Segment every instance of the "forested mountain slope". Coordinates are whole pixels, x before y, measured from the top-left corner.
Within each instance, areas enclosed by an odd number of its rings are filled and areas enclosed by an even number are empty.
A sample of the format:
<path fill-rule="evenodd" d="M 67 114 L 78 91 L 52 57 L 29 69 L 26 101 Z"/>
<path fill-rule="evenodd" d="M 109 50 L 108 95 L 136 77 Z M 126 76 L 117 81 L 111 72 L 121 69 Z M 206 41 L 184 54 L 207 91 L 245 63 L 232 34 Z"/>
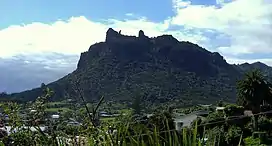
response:
<path fill-rule="evenodd" d="M 231 101 L 235 101 L 236 95 L 235 91 L 236 81 L 242 76 L 244 72 L 252 68 L 256 68 L 255 64 L 232 65 L 227 63 L 219 53 L 213 53 L 195 44 L 188 42 L 181 42 L 170 35 L 164 35 L 153 38 L 146 37 L 143 31 L 139 31 L 139 36 L 125 36 L 117 32 L 110 28 L 107 32 L 105 42 L 96 43 L 91 46 L 87 52 L 82 53 L 76 70 L 55 82 L 46 85 L 56 91 L 52 100 L 62 100 L 66 98 L 77 98 L 78 96 L 73 87 L 79 88 L 83 93 L 87 100 L 98 100 L 102 95 L 107 100 L 122 101 L 126 101 L 130 102 L 135 96 L 140 96 L 143 101 L 158 103 L 170 101 L 174 100 L 181 103 L 210 103 L 221 99 Z M 35 89 L 10 95 L 14 98 L 25 100 L 32 100 L 41 94 L 41 87 Z M 266 67 L 267 73 L 271 75 L 271 67 Z"/>

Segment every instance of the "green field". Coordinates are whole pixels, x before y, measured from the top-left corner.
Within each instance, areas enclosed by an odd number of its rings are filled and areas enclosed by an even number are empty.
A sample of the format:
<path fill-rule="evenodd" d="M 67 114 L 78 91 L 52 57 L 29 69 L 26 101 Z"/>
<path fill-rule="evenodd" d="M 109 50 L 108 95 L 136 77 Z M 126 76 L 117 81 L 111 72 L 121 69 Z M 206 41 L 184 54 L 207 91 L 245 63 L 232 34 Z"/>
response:
<path fill-rule="evenodd" d="M 63 107 L 61 108 L 48 108 L 44 111 L 49 112 L 70 112 L 74 111 L 68 108 Z"/>

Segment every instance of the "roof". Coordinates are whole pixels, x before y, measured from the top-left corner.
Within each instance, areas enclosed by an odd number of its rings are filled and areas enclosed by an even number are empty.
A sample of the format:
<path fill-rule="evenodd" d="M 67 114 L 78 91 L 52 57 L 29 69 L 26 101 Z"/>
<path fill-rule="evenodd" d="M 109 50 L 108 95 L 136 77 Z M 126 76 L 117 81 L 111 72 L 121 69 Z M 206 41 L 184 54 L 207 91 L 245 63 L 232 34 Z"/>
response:
<path fill-rule="evenodd" d="M 52 115 L 51 117 L 54 119 L 57 119 L 61 116 L 57 115 Z"/>
<path fill-rule="evenodd" d="M 100 111 L 100 114 L 109 114 L 105 111 Z"/>
<path fill-rule="evenodd" d="M 111 117 L 113 115 L 107 114 L 102 114 L 99 116 L 104 117 Z"/>
<path fill-rule="evenodd" d="M 224 107 L 216 107 L 216 110 L 224 110 L 226 108 Z"/>
<path fill-rule="evenodd" d="M 253 114 L 251 110 L 245 110 L 244 113 L 244 115 L 249 116 L 253 116 Z"/>

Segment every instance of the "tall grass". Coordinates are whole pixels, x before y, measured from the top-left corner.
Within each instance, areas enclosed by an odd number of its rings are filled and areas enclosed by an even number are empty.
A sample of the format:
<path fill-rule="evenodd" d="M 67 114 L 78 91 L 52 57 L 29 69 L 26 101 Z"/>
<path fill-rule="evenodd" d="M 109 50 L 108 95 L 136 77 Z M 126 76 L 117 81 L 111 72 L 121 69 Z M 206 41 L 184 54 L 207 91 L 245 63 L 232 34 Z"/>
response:
<path fill-rule="evenodd" d="M 118 146 L 171 146 L 199 146 L 204 145 L 203 141 L 198 137 L 197 128 L 197 122 L 193 129 L 186 128 L 182 129 L 182 132 L 179 132 L 168 128 L 167 126 L 168 129 L 164 131 L 160 131 L 157 127 L 154 127 L 154 129 L 148 129 L 146 128 L 135 133 L 131 134 L 131 131 L 129 131 L 130 124 L 125 124 L 122 126 L 118 127 L 117 131 L 118 132 L 114 134 L 103 131 L 100 132 L 98 137 L 92 136 L 90 136 L 86 139 L 82 138 L 82 140 L 85 140 L 85 145 Z M 62 142 L 59 142 L 62 146 L 63 144 L 63 139 Z"/>

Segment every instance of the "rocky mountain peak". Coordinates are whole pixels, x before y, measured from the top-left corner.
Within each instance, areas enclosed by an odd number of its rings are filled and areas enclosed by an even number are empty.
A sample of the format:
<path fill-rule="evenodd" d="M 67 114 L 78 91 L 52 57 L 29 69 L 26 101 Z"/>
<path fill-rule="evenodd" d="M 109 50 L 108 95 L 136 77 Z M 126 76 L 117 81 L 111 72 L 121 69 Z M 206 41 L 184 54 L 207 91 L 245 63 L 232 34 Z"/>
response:
<path fill-rule="evenodd" d="M 109 27 L 106 33 L 106 41 L 93 44 L 87 52 L 82 53 L 76 70 L 70 74 L 48 85 L 48 87 L 52 88 L 55 92 L 54 100 L 61 100 L 67 92 L 71 96 L 77 97 L 73 90 L 69 88 L 76 82 L 79 81 L 79 85 L 88 100 L 98 100 L 99 97 L 104 96 L 109 100 L 124 101 L 131 101 L 131 97 L 137 94 L 139 90 L 153 96 L 146 97 L 146 101 L 155 102 L 165 102 L 171 100 L 178 99 L 183 101 L 187 99 L 200 99 L 212 101 L 218 98 L 226 98 L 235 97 L 235 89 L 236 79 L 240 77 L 248 68 L 228 64 L 220 54 L 215 52 L 213 53 L 197 45 L 190 42 L 181 42 L 171 35 L 164 35 L 152 38 L 147 37 L 141 29 L 137 36 L 131 36 L 123 35 L 119 32 Z M 41 87 L 33 90 L 12 95 L 15 97 L 26 100 L 33 100 L 40 95 Z M 267 69 L 267 72 L 272 72 Z"/>
<path fill-rule="evenodd" d="M 144 37 L 145 37 L 144 31 L 142 30 L 140 30 L 138 36 L 139 38 Z"/>
<path fill-rule="evenodd" d="M 106 33 L 106 42 L 113 40 L 123 35 L 121 35 L 121 34 L 111 28 L 109 28 Z"/>

